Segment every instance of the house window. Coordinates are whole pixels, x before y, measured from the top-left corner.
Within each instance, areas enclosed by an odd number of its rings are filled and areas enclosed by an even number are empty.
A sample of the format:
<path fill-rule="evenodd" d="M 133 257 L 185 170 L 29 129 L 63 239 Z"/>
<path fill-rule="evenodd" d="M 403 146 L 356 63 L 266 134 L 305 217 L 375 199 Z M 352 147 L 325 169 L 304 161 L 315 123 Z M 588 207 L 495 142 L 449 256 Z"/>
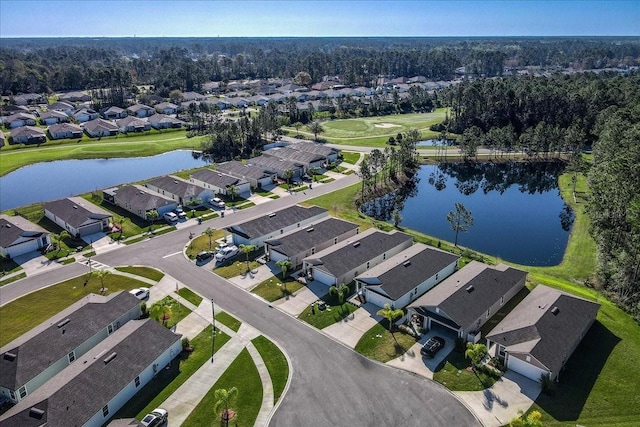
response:
<path fill-rule="evenodd" d="M 499 356 L 504 357 L 505 355 L 505 347 L 501 346 L 499 346 Z"/>
<path fill-rule="evenodd" d="M 531 361 L 531 358 L 528 354 L 526 357 L 526 361 L 529 362 Z"/>
<path fill-rule="evenodd" d="M 500 301 L 500 305 L 503 305 L 504 301 L 504 296 L 502 296 Z"/>
<path fill-rule="evenodd" d="M 109 335 L 113 332 L 113 328 L 112 324 L 109 324 L 107 330 L 108 328 L 108 333 Z"/>
<path fill-rule="evenodd" d="M 439 313 L 440 309 L 439 311 L 439 307 L 436 307 L 435 309 L 436 313 Z"/>
<path fill-rule="evenodd" d="M 136 388 L 140 386 L 140 378 L 138 375 L 135 379 L 135 386 Z"/>
<path fill-rule="evenodd" d="M 108 404 L 106 405 L 102 408 L 103 417 L 104 417 L 108 416 L 109 412 L 109 409 Z"/>
<path fill-rule="evenodd" d="M 16 400 L 16 396 L 14 391 L 12 390 L 9 391 L 11 400 L 15 400 L 14 401 Z"/>
<path fill-rule="evenodd" d="M 68 356 L 69 363 L 71 363 L 75 361 L 75 352 L 73 351 L 69 353 Z"/>
<path fill-rule="evenodd" d="M 26 386 L 25 388 L 24 386 L 20 388 L 18 392 L 21 400 L 27 396 Z"/>

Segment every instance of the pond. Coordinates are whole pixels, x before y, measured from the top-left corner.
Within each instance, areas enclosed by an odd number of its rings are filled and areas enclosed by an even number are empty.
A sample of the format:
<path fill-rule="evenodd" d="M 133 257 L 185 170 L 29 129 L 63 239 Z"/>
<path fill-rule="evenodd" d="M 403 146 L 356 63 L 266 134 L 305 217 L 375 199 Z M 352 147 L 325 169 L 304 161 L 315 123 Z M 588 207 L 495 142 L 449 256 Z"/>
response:
<path fill-rule="evenodd" d="M 444 146 L 451 146 L 455 145 L 455 140 L 432 139 L 431 139 L 426 140 L 418 141 L 416 144 L 417 147 Z"/>
<path fill-rule="evenodd" d="M 91 159 L 81 160 L 65 160 L 39 163 L 21 168 L 0 178 L 0 210 L 3 211 L 39 202 L 54 200 L 85 193 L 125 183 L 134 182 L 172 173 L 181 170 L 204 166 L 209 162 L 202 157 L 195 157 L 190 150 L 178 150 L 154 156 L 135 158 Z"/>
<path fill-rule="evenodd" d="M 530 266 L 552 266 L 561 262 L 575 215 L 560 197 L 557 180 L 564 167 L 562 163 L 556 162 L 528 163 L 452 163 L 422 166 L 414 179 L 413 186 L 367 203 L 362 211 L 381 220 L 390 221 L 396 208 L 401 214 L 400 225 L 453 243 L 455 234 L 446 218 L 448 213 L 453 210 L 456 202 L 461 202 L 472 214 L 473 224 L 466 233 L 459 232 L 458 244 L 509 261 Z"/>

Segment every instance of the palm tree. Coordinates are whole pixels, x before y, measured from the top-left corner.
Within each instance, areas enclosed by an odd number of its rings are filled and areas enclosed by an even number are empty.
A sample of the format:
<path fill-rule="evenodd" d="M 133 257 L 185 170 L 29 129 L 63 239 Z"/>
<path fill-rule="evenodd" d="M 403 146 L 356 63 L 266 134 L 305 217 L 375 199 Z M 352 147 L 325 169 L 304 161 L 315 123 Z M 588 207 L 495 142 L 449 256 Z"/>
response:
<path fill-rule="evenodd" d="M 459 231 L 467 232 L 469 228 L 473 225 L 473 218 L 471 213 L 462 203 L 456 202 L 455 205 L 455 209 L 448 213 L 446 219 L 450 223 L 451 227 L 455 232 L 455 237 L 454 246 L 457 246 L 458 235 Z"/>
<path fill-rule="evenodd" d="M 255 250 L 256 250 L 256 246 L 254 245 L 250 245 L 240 244 L 239 246 L 241 250 L 246 256 L 246 261 L 247 271 L 251 270 L 250 269 L 249 264 L 249 254 Z"/>
<path fill-rule="evenodd" d="M 324 130 L 320 122 L 318 121 L 313 121 L 307 125 L 307 127 L 314 135 L 314 140 L 317 141 L 317 135 L 323 132 Z"/>
<path fill-rule="evenodd" d="M 105 277 L 106 277 L 111 274 L 111 271 L 107 270 L 95 270 L 93 274 L 98 277 L 101 283 L 101 288 L 100 292 L 101 294 L 105 292 L 104 281 Z"/>
<path fill-rule="evenodd" d="M 235 199 L 238 194 L 238 190 L 236 186 L 234 185 L 232 185 L 228 187 L 227 191 L 229 196 L 231 196 L 233 202 Z"/>
<path fill-rule="evenodd" d="M 154 223 L 159 217 L 159 213 L 155 209 L 146 213 L 146 218 L 149 222 L 150 223 L 149 227 L 149 231 L 151 231 Z"/>
<path fill-rule="evenodd" d="M 321 168 L 316 166 L 311 168 L 310 167 L 309 171 L 312 175 L 313 180 L 314 182 L 317 181 L 316 176 L 317 175 L 320 173 Z"/>
<path fill-rule="evenodd" d="M 333 296 L 337 296 L 340 305 L 342 305 L 343 304 L 346 297 L 349 293 L 350 291 L 349 287 L 343 283 L 338 286 L 332 285 L 329 290 L 329 294 Z"/>
<path fill-rule="evenodd" d="M 224 425 L 228 427 L 232 412 L 230 409 L 231 402 L 238 396 L 238 391 L 236 387 L 233 387 L 229 389 L 216 389 L 214 393 L 215 404 L 214 405 L 214 411 L 216 414 L 220 414 L 222 421 L 226 424 Z"/>
<path fill-rule="evenodd" d="M 289 190 L 290 188 L 290 181 L 293 176 L 293 171 L 290 169 L 288 169 L 284 171 L 284 176 L 286 180 L 288 188 Z"/>
<path fill-rule="evenodd" d="M 304 125 L 301 122 L 297 121 L 292 124 L 292 125 L 296 130 L 296 136 L 297 136 L 301 135 L 299 133 L 300 128 Z"/>
<path fill-rule="evenodd" d="M 211 250 L 212 244 L 212 239 L 214 234 L 214 230 L 210 227 L 209 227 L 203 231 L 203 234 L 209 237 L 209 250 Z"/>
<path fill-rule="evenodd" d="M 388 304 L 384 304 L 384 308 L 378 310 L 377 315 L 383 316 L 387 320 L 389 324 L 389 331 L 397 344 L 397 341 L 394 335 L 392 330 L 393 322 L 404 314 L 403 309 L 394 309 L 391 305 L 387 303 Z"/>
<path fill-rule="evenodd" d="M 276 262 L 276 265 L 281 268 L 283 281 L 284 282 L 286 275 L 287 271 L 292 267 L 292 263 L 290 260 L 286 259 L 285 260 L 281 260 Z"/>
<path fill-rule="evenodd" d="M 52 235 L 52 239 L 53 239 L 56 245 L 57 250 L 56 255 L 60 252 L 61 248 L 61 243 L 66 239 L 71 237 L 69 232 L 63 229 L 60 233 Z"/>
<path fill-rule="evenodd" d="M 172 314 L 171 306 L 164 301 L 160 302 L 152 305 L 150 312 L 150 317 L 162 322 L 162 326 L 167 326 L 167 321 L 171 318 Z"/>
<path fill-rule="evenodd" d="M 475 371 L 487 353 L 487 349 L 485 345 L 480 343 L 474 344 L 468 341 L 467 348 L 465 352 L 465 357 L 471 360 L 473 370 Z"/>
<path fill-rule="evenodd" d="M 129 221 L 129 218 L 122 216 L 118 216 L 116 220 L 115 221 L 119 226 L 119 233 L 118 240 L 120 240 L 122 239 L 123 231 L 123 226 L 125 222 Z"/>

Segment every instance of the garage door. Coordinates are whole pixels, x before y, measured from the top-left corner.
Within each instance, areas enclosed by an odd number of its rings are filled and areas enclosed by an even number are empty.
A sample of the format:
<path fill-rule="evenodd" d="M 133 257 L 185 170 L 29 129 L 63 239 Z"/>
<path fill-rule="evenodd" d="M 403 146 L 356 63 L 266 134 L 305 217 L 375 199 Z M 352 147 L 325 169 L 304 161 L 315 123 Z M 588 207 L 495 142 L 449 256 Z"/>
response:
<path fill-rule="evenodd" d="M 314 269 L 313 270 L 313 274 L 314 280 L 320 281 L 320 282 L 325 284 L 328 286 L 334 285 L 335 283 L 335 277 L 325 272 Z"/>
<path fill-rule="evenodd" d="M 102 231 L 102 225 L 101 221 L 96 223 L 82 227 L 79 230 L 81 236 L 87 236 L 91 234 L 97 233 Z"/>
<path fill-rule="evenodd" d="M 457 337 L 459 333 L 458 329 L 454 328 L 451 326 L 437 320 L 431 317 L 430 320 L 432 326 L 431 326 L 433 329 L 434 325 L 438 325 L 440 327 L 445 328 L 451 331 L 453 331 Z"/>
<path fill-rule="evenodd" d="M 545 370 L 541 369 L 513 356 L 508 357 L 507 367 L 508 369 L 518 373 L 526 377 L 539 382 L 542 374 L 549 373 Z"/>
<path fill-rule="evenodd" d="M 288 259 L 287 256 L 286 256 L 281 253 L 271 249 L 269 251 L 269 256 L 271 261 L 276 262 Z"/>
<path fill-rule="evenodd" d="M 391 304 L 392 302 L 387 298 L 383 296 L 373 292 L 369 291 L 365 288 L 364 287 L 363 293 L 366 299 L 366 301 L 371 303 L 382 308 L 386 303 Z"/>

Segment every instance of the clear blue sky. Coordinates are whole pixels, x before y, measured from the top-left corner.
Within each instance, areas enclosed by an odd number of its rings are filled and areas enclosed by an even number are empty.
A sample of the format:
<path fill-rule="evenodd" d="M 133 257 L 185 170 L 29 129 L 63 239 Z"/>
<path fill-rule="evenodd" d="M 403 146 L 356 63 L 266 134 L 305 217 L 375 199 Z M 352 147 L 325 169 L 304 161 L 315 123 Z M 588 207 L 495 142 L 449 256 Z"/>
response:
<path fill-rule="evenodd" d="M 640 36 L 640 0 L 604 1 L 599 0 L 545 1 L 512 0 L 496 1 L 469 0 L 465 1 L 403 1 L 364 0 L 308 1 L 301 0 L 279 1 L 258 1 L 238 0 L 234 1 L 148 0 L 114 1 L 82 0 L 0 0 L 0 37 L 53 37 L 76 36 L 82 37 L 157 36 L 231 37 L 276 36 L 566 36 Z"/>

